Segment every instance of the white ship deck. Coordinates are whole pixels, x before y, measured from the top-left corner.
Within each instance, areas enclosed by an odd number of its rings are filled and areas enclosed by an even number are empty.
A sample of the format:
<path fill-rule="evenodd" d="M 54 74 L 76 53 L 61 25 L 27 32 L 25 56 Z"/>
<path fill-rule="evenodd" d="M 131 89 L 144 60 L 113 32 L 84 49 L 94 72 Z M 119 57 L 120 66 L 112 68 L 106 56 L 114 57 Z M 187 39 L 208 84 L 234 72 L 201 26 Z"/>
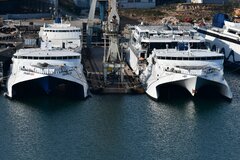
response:
<path fill-rule="evenodd" d="M 27 57 L 25 56 L 32 57 L 56 57 L 56 56 L 60 57 L 73 56 L 78 56 L 78 57 L 82 54 L 80 54 L 76 52 L 70 51 L 65 49 L 63 50 L 53 50 L 55 49 L 48 50 L 44 50 L 39 48 L 37 48 L 32 49 L 22 49 L 15 53 L 14 56 L 15 57 L 23 56 Z"/>
<path fill-rule="evenodd" d="M 53 29 L 56 30 L 56 29 L 60 30 L 64 30 L 69 29 L 67 30 L 81 29 L 74 26 L 70 26 L 72 25 L 68 23 L 64 23 L 58 24 L 60 23 L 55 23 L 53 24 L 45 24 L 43 28 L 47 30 Z"/>
<path fill-rule="evenodd" d="M 189 50 L 179 51 L 175 49 L 156 49 L 152 51 L 154 52 L 152 53 L 156 54 L 156 56 L 173 57 L 219 57 L 223 59 L 224 57 L 224 55 L 219 53 L 214 52 L 207 50 L 196 49 L 195 51 L 194 49 L 187 51 Z"/>

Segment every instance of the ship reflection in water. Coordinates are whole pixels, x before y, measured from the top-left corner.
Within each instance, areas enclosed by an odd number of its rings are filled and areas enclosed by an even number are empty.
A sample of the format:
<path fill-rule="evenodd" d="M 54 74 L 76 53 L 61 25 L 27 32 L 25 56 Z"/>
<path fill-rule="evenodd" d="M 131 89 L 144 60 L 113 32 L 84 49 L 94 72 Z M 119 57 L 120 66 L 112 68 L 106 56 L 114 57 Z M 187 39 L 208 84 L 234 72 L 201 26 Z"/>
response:
<path fill-rule="evenodd" d="M 239 117 L 240 109 L 239 105 L 240 95 L 239 96 L 240 89 L 238 85 L 239 73 L 232 73 L 228 70 L 225 70 L 226 79 L 229 83 L 233 93 L 233 98 L 232 102 L 228 102 L 218 97 L 207 99 L 204 97 L 195 97 L 187 96 L 179 98 L 172 96 L 162 99 L 157 102 L 152 100 L 145 95 L 94 95 L 90 98 L 84 101 L 73 100 L 51 96 L 44 96 L 34 97 L 23 101 L 15 100 L 9 100 L 1 96 L 0 99 L 0 130 L 1 136 L 0 159 L 36 159 L 36 154 L 38 159 L 148 159 L 186 159 L 238 159 L 240 147 L 239 143 L 240 121 Z"/>

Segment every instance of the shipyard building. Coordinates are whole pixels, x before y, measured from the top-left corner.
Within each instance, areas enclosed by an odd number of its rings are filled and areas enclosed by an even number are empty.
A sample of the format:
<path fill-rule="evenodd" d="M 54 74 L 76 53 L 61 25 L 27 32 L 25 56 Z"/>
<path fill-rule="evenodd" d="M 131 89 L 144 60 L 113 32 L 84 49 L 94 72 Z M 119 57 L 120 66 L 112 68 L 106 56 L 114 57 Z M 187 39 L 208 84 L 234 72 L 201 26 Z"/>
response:
<path fill-rule="evenodd" d="M 118 2 L 120 7 L 123 8 L 152 8 L 156 6 L 156 0 L 119 0 Z"/>
<path fill-rule="evenodd" d="M 118 6 L 121 8 L 152 8 L 156 6 L 156 0 L 118 0 Z M 91 4 L 91 0 L 73 0 L 74 4 L 83 9 L 89 9 Z M 165 0 L 160 0 L 163 1 Z M 72 0 L 68 0 L 70 1 Z"/>
<path fill-rule="evenodd" d="M 211 4 L 225 4 L 229 1 L 227 0 L 188 0 L 185 2 L 190 3 L 196 3 Z"/>
<path fill-rule="evenodd" d="M 49 13 L 53 11 L 54 5 L 54 0 L 0 0 L 0 14 L 9 14 L 26 13 Z"/>

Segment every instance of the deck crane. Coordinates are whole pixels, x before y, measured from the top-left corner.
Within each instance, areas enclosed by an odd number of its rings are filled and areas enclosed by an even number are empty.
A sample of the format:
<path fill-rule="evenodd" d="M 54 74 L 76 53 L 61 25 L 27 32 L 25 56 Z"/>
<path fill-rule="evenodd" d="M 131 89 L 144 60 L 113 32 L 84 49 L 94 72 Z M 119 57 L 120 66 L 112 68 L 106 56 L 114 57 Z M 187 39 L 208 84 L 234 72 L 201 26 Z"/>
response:
<path fill-rule="evenodd" d="M 93 30 L 95 25 L 94 22 L 95 13 L 97 4 L 97 2 L 99 2 L 100 14 L 100 20 L 102 21 L 104 20 L 104 16 L 106 15 L 104 15 L 106 8 L 105 9 L 106 5 L 106 2 L 109 0 L 92 0 L 91 3 L 91 4 L 88 17 L 87 24 L 87 46 L 90 47 L 91 47 L 92 40 Z"/>
<path fill-rule="evenodd" d="M 87 46 L 90 47 L 91 47 L 92 35 L 93 34 L 94 20 L 95 13 L 97 0 L 92 0 L 89 13 L 88 17 L 87 26 Z"/>

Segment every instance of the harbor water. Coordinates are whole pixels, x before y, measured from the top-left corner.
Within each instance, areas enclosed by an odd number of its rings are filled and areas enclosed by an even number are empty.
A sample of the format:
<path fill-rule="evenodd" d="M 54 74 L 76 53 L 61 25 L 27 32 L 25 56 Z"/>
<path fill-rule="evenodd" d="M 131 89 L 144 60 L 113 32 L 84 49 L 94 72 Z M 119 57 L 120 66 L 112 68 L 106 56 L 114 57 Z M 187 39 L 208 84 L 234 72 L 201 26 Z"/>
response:
<path fill-rule="evenodd" d="M 233 93 L 233 100 L 230 102 L 220 98 L 207 99 L 206 97 L 199 97 L 195 98 L 189 97 L 174 98 L 170 97 L 157 102 L 144 95 L 95 95 L 83 101 L 73 100 L 65 98 L 40 96 L 18 100 L 10 100 L 0 95 L 0 159 L 3 160 L 45 160 L 49 159 L 54 160 L 62 159 L 66 160 L 93 159 L 115 160 L 130 159 L 161 159 L 165 160 L 188 159 L 200 160 L 207 159 L 227 160 L 226 159 L 236 160 L 240 159 L 240 83 L 240 73 L 232 72 L 233 70 L 230 69 L 226 71 L 225 77 L 229 84 Z"/>

